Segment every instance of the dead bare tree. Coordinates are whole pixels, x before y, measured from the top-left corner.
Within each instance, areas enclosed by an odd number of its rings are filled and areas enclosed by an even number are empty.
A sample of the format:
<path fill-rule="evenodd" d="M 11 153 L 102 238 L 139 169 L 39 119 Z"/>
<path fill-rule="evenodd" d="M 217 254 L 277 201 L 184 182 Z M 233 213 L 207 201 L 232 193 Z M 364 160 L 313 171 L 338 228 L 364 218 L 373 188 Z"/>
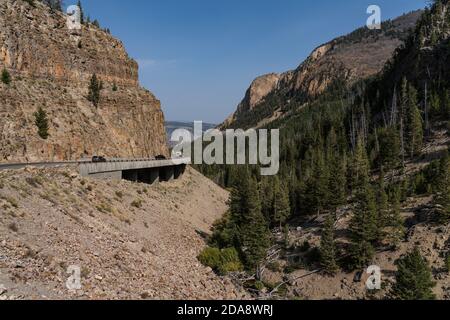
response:
<path fill-rule="evenodd" d="M 428 138 L 430 131 L 429 113 L 428 98 L 428 86 L 426 81 L 425 83 L 424 104 L 425 122 L 425 136 Z"/>
<path fill-rule="evenodd" d="M 398 110 L 397 97 L 397 90 L 395 85 L 394 89 L 392 101 L 391 112 L 390 122 L 390 126 L 395 126 L 397 123 Z"/>

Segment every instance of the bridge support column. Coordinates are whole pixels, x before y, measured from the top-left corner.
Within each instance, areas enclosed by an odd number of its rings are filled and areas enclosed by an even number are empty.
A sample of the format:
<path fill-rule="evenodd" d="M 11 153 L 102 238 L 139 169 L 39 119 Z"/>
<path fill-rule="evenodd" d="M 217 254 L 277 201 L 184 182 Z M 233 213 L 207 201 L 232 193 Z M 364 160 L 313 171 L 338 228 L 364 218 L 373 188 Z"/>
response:
<path fill-rule="evenodd" d="M 174 179 L 174 167 L 164 167 L 160 168 L 160 173 L 159 178 L 160 176 L 160 181 L 166 182 L 170 181 Z"/>
<path fill-rule="evenodd" d="M 149 182 L 147 183 L 151 184 L 154 184 L 159 183 L 160 179 L 160 169 L 158 168 L 153 168 L 149 170 L 148 174 Z"/>
<path fill-rule="evenodd" d="M 138 170 L 127 170 L 122 172 L 124 173 L 122 174 L 123 178 L 123 179 L 134 182 L 138 182 Z"/>
<path fill-rule="evenodd" d="M 186 167 L 186 165 L 181 165 L 174 167 L 174 179 L 178 179 L 179 178 L 184 174 Z"/>

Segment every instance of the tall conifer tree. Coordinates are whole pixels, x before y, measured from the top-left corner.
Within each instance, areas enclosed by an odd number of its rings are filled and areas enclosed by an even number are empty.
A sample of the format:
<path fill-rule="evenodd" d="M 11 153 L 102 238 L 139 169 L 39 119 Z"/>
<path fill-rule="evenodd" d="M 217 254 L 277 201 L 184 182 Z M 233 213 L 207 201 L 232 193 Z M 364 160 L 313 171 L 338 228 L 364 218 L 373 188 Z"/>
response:
<path fill-rule="evenodd" d="M 420 252 L 417 246 L 413 251 L 397 261 L 396 263 L 398 268 L 396 275 L 396 282 L 392 289 L 391 294 L 392 298 L 398 300 L 434 300 L 436 297 L 432 290 L 436 284 L 433 280 L 431 270 L 427 262 Z"/>
<path fill-rule="evenodd" d="M 326 274 L 332 275 L 336 274 L 338 270 L 338 266 L 336 260 L 336 249 L 337 251 L 335 240 L 335 220 L 333 214 L 329 214 L 325 222 L 322 232 L 320 249 L 321 265 L 324 270 Z"/>

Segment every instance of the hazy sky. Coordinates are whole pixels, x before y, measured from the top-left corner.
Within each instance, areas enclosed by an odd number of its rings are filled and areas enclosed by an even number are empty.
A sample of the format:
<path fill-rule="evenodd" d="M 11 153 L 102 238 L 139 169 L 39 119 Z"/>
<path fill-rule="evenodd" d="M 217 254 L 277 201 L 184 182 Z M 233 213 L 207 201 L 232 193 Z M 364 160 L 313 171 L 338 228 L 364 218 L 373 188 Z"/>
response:
<path fill-rule="evenodd" d="M 425 7 L 426 0 L 269 0 L 83 0 L 85 13 L 99 20 L 102 26 L 110 28 L 113 34 L 123 41 L 130 55 L 139 62 L 141 84 L 153 92 L 162 102 L 166 120 L 201 120 L 218 124 L 234 111 L 253 78 L 266 73 L 286 71 L 297 67 L 315 47 L 336 37 L 347 33 L 365 24 L 368 17 L 366 11 L 369 5 L 376 4 L 381 7 L 383 20 L 398 16 L 405 12 Z M 77 0 L 66 0 L 66 5 L 74 4 Z"/>

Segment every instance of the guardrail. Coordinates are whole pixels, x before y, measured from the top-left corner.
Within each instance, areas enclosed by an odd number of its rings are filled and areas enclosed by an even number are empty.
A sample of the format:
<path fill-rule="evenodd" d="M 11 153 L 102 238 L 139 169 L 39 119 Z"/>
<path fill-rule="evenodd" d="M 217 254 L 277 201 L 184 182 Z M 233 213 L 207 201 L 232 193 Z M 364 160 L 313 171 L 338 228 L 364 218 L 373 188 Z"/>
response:
<path fill-rule="evenodd" d="M 0 170 L 8 170 L 21 169 L 27 167 L 39 167 L 43 168 L 48 167 L 58 167 L 68 165 L 96 164 L 107 163 L 122 163 L 131 162 L 166 161 L 180 162 L 186 164 L 191 160 L 188 158 L 176 158 L 172 159 L 158 160 L 154 158 L 141 158 L 137 159 L 109 159 L 105 162 L 94 162 L 91 160 L 64 161 L 54 162 L 40 162 L 18 163 L 0 163 Z"/>

